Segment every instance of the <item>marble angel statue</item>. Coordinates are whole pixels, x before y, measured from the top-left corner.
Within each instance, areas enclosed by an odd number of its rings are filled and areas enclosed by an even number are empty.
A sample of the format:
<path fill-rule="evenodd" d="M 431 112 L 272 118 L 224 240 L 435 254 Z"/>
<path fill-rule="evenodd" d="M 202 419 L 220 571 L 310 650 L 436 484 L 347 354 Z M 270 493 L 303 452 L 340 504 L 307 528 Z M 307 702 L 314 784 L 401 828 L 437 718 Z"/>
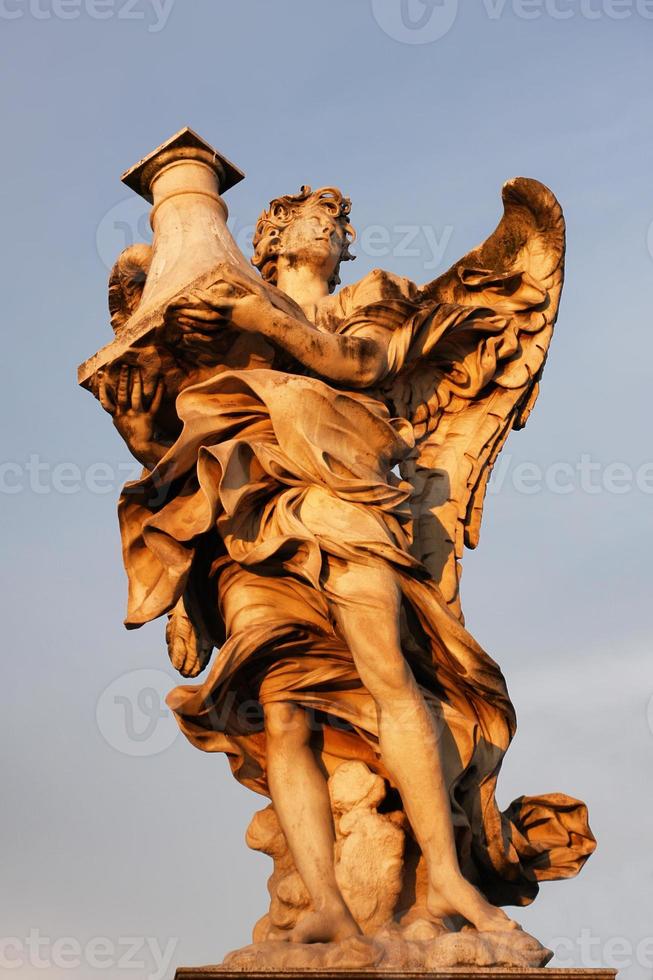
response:
<path fill-rule="evenodd" d="M 531 903 L 540 881 L 575 876 L 595 846 L 583 804 L 559 793 L 518 799 L 502 812 L 494 798 L 498 773 L 515 729 L 515 715 L 501 670 L 465 629 L 459 598 L 460 559 L 478 541 L 485 490 L 495 460 L 510 432 L 523 426 L 534 404 L 556 317 L 563 280 L 565 232 L 561 208 L 550 190 L 532 179 L 516 178 L 503 187 L 504 217 L 490 238 L 425 287 L 378 269 L 338 291 L 340 263 L 351 258 L 350 201 L 334 188 L 309 189 L 273 200 L 256 225 L 253 263 L 260 273 L 259 283 L 225 265 L 203 287 L 177 295 L 166 316 L 171 345 L 193 366 L 166 425 L 156 421 L 167 377 L 145 377 L 133 364 L 101 379 L 101 402 L 145 472 L 122 492 L 119 513 L 129 590 L 127 625 L 133 628 L 168 614 L 167 639 L 172 664 L 187 678 L 206 672 L 200 683 L 178 686 L 168 702 L 189 742 L 205 751 L 226 753 L 236 779 L 270 798 L 312 906 L 285 938 L 301 943 L 339 941 L 360 932 L 334 874 L 334 828 L 326 780 L 343 761 L 360 760 L 387 782 L 425 864 L 427 883 L 422 912 L 439 922 L 456 917 L 484 933 L 519 929 L 501 906 Z M 132 311 L 148 269 L 146 245 L 121 255 L 111 278 L 111 304 L 118 323 Z M 288 297 L 285 311 L 270 301 L 269 283 Z"/>

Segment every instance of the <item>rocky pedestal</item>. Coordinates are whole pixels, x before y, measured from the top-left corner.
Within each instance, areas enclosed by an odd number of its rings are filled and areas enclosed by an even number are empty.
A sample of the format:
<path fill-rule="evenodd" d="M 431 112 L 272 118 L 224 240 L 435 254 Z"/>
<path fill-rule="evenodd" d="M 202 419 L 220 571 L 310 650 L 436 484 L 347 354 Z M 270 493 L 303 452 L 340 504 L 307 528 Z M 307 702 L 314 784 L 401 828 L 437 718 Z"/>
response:
<path fill-rule="evenodd" d="M 294 928 L 313 911 L 309 896 L 296 869 L 272 805 L 254 815 L 246 835 L 249 846 L 271 857 L 275 865 L 268 883 L 270 910 L 253 926 L 253 944 L 229 953 L 220 966 L 179 969 L 176 980 L 191 980 L 196 977 L 276 977 L 305 976 L 313 978 L 342 977 L 469 977 L 477 980 L 542 976 L 542 970 L 554 954 L 522 929 L 514 928 L 499 932 L 479 932 L 460 918 L 432 919 L 426 907 L 426 874 L 423 859 L 409 830 L 403 811 L 393 809 L 385 782 L 362 762 L 342 763 L 328 781 L 336 836 L 335 863 L 337 882 L 362 935 L 337 942 L 309 944 L 291 941 Z M 546 978 L 613 980 L 614 970 L 546 970 Z"/>

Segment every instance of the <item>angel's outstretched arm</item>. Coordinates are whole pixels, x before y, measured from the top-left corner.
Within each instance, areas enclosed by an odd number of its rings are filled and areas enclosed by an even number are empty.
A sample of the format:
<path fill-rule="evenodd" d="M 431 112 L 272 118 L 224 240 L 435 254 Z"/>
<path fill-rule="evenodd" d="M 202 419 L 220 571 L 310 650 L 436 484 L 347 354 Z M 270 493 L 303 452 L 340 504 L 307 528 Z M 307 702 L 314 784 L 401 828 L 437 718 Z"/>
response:
<path fill-rule="evenodd" d="M 179 298 L 168 310 L 168 318 L 185 332 L 185 339 L 191 343 L 210 343 L 217 332 L 227 324 L 243 332 L 259 334 L 268 339 L 310 370 L 329 380 L 357 388 L 363 388 L 374 384 L 386 373 L 388 366 L 388 343 L 384 332 L 371 329 L 362 336 L 348 336 L 330 333 L 319 329 L 306 318 L 298 306 L 295 314 L 276 308 L 265 289 L 249 282 L 232 279 L 228 282 L 221 280 L 195 294 Z"/>
<path fill-rule="evenodd" d="M 319 330 L 307 320 L 301 320 L 290 315 L 273 309 L 270 317 L 261 317 L 258 321 L 258 331 L 290 354 L 303 365 L 321 376 L 338 383 L 348 384 L 356 388 L 364 388 L 374 384 L 382 378 L 387 370 L 387 344 L 380 338 L 332 334 Z"/>

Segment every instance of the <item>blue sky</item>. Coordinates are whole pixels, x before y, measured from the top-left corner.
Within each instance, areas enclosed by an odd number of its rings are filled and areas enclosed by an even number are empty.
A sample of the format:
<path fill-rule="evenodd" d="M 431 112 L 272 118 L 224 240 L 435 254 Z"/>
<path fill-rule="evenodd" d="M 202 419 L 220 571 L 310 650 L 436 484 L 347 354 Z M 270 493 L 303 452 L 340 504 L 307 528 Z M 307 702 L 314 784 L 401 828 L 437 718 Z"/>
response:
<path fill-rule="evenodd" d="M 158 977 L 175 965 L 212 962 L 248 940 L 250 927 L 265 909 L 268 860 L 245 847 L 244 828 L 261 801 L 232 781 L 223 757 L 201 755 L 178 737 L 156 700 L 172 683 L 159 623 L 128 634 L 121 625 L 126 597 L 114 503 L 130 468 L 128 452 L 92 397 L 76 388 L 75 366 L 110 338 L 106 301 L 107 269 L 119 251 L 146 232 L 146 207 L 119 183 L 120 173 L 184 124 L 190 125 L 246 171 L 247 179 L 227 194 L 233 229 L 244 250 L 251 225 L 272 196 L 295 191 L 301 183 L 338 185 L 352 198 L 358 260 L 342 268 L 345 283 L 379 265 L 423 283 L 448 267 L 492 230 L 500 214 L 500 185 L 514 174 L 536 177 L 553 187 L 568 221 L 567 285 L 539 402 L 525 432 L 512 435 L 487 501 L 481 545 L 466 558 L 462 597 L 469 627 L 505 670 L 520 724 L 499 785 L 502 804 L 518 795 L 561 790 L 586 800 L 599 848 L 577 880 L 545 885 L 533 907 L 516 912 L 524 927 L 558 950 L 557 965 L 616 965 L 638 980 L 653 974 L 653 929 L 649 913 L 653 871 L 649 833 L 653 752 L 649 556 L 653 487 L 649 410 L 653 348 L 650 307 L 653 279 L 653 140 L 651 134 L 653 4 L 643 0 L 445 0 L 433 3 L 387 0 L 0 0 L 4 234 L 1 495 L 4 653 L 0 743 L 5 791 L 0 826 L 6 848 L 0 889 L 1 953 L 19 976 L 123 978 L 130 958 L 143 964 L 139 976 Z"/>

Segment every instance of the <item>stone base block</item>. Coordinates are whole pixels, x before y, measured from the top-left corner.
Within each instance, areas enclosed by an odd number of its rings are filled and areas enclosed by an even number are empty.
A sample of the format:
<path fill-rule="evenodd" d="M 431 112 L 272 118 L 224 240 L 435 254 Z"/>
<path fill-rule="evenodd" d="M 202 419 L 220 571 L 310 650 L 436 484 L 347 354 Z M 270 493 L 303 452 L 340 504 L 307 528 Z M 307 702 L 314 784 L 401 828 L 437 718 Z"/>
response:
<path fill-rule="evenodd" d="M 235 970 L 219 966 L 182 967 L 177 970 L 175 980 L 240 980 L 252 980 L 299 980 L 305 976 L 308 980 L 384 980 L 425 980 L 426 976 L 432 980 L 615 980 L 616 971 L 611 969 L 509 968 L 475 968 L 463 967 L 444 969 L 400 972 L 372 968 L 356 970 L 344 969 L 321 970 L 251 971 Z"/>

